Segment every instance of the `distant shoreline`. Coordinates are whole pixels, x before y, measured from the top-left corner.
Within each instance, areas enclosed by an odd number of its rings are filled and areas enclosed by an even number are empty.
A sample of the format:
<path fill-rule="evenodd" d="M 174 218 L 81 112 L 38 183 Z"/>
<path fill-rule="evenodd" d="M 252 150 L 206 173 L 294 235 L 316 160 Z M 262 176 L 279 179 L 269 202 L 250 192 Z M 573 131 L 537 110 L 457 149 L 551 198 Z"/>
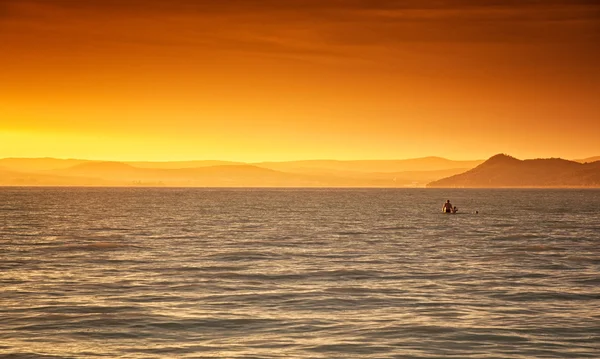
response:
<path fill-rule="evenodd" d="M 125 185 L 106 186 L 84 185 L 0 185 L 0 189 L 15 188 L 21 188 L 25 189 L 32 188 L 80 188 L 131 189 L 283 189 L 330 189 L 334 190 L 338 189 L 349 190 L 354 189 L 359 190 L 370 189 L 379 190 L 377 189 L 396 190 L 415 190 L 415 189 L 432 191 L 445 190 L 511 190 L 534 189 L 544 190 L 549 189 L 559 190 L 560 189 L 588 189 L 592 190 L 596 189 L 600 189 L 600 186 L 578 186 L 534 187 L 535 186 L 525 187 L 423 187 L 354 187 L 350 186 L 344 187 L 340 186 L 336 187 L 328 186 L 162 186 L 150 185 L 146 186 L 142 185 L 133 186 Z"/>

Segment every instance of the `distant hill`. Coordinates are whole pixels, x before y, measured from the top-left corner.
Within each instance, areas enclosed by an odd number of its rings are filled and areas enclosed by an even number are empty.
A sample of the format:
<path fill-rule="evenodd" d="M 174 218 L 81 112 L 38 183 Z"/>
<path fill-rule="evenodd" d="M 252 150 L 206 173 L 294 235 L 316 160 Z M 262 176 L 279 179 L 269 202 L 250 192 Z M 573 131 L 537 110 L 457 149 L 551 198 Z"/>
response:
<path fill-rule="evenodd" d="M 583 159 L 579 159 L 575 160 L 576 162 L 583 163 L 589 163 L 593 162 L 600 161 L 600 156 L 594 156 L 596 157 L 591 157 Z"/>
<path fill-rule="evenodd" d="M 226 161 L 220 161 L 124 162 L 44 158 L 14 158 L 0 159 L 0 185 L 21 185 L 130 186 L 237 187 L 241 186 L 254 187 L 424 187 L 428 182 L 466 171 L 483 161 L 454 161 L 436 157 L 426 157 L 417 159 L 399 160 L 375 160 L 347 161 L 319 160 L 276 162 L 266 162 L 251 164 Z"/>
<path fill-rule="evenodd" d="M 445 170 L 461 168 L 472 168 L 482 163 L 484 160 L 462 161 L 456 161 L 438 157 L 426 157 L 422 158 L 398 160 L 358 160 L 354 161 L 320 160 L 246 163 L 229 161 L 208 160 L 186 161 L 124 161 L 120 162 L 138 168 L 170 169 L 193 168 L 227 165 L 253 165 L 259 167 L 287 172 L 302 173 L 326 171 L 335 172 L 352 172 L 373 173 L 382 172 L 431 171 Z M 69 168 L 79 164 L 90 163 L 104 163 L 109 161 L 73 159 L 39 158 L 5 158 L 0 160 L 0 168 L 19 171 L 43 171 Z"/>
<path fill-rule="evenodd" d="M 424 186 L 428 181 L 463 170 L 455 170 L 383 173 L 357 173 L 351 176 L 341 176 L 325 173 L 304 174 L 283 172 L 250 165 L 228 165 L 173 169 L 151 168 L 139 168 L 125 163 L 115 162 L 84 162 L 68 168 L 34 172 L 20 172 L 0 169 L 0 185 L 5 186 L 144 186 L 199 187 L 407 187 Z"/>
<path fill-rule="evenodd" d="M 71 167 L 82 163 L 93 162 L 88 160 L 72 159 L 39 158 L 5 158 L 0 160 L 0 167 L 8 170 L 17 171 L 29 172 L 44 171 Z"/>
<path fill-rule="evenodd" d="M 393 182 L 376 179 L 358 179 L 329 176 L 306 175 L 287 173 L 245 164 L 239 165 L 227 165 L 172 169 L 154 168 L 138 168 L 121 162 L 91 162 L 77 165 L 70 168 L 48 171 L 52 175 L 71 178 L 80 184 L 83 178 L 91 179 L 95 181 L 103 180 L 119 186 L 171 186 L 194 187 L 322 187 L 375 186 L 380 187 L 394 184 Z"/>
<path fill-rule="evenodd" d="M 80 164 L 69 168 L 48 171 L 52 174 L 66 176 L 77 177 L 100 178 L 119 182 L 124 185 L 141 184 L 168 185 L 196 185 L 200 186 L 213 185 L 221 181 L 223 185 L 239 182 L 248 181 L 257 177 L 268 179 L 275 176 L 285 176 L 285 174 L 270 170 L 248 165 L 227 165 L 192 168 L 179 168 L 175 169 L 163 168 L 139 168 L 122 162 L 92 162 Z"/>
<path fill-rule="evenodd" d="M 105 163 L 111 161 L 84 160 L 80 159 L 67 159 L 45 158 L 5 158 L 0 160 L 0 168 L 16 171 L 32 172 L 53 170 L 69 168 L 80 164 L 93 163 Z M 143 161 L 121 162 L 138 168 L 155 168 L 168 169 L 191 168 L 206 167 L 211 166 L 226 165 L 243 164 L 239 162 L 210 160 L 199 160 L 197 161 Z"/>
<path fill-rule="evenodd" d="M 113 186 L 117 184 L 107 180 L 98 178 L 80 177 L 76 178 L 69 176 L 64 176 L 48 174 L 31 173 L 0 170 L 0 186 Z"/>
<path fill-rule="evenodd" d="M 467 171 L 470 168 L 456 168 L 454 169 L 423 171 L 413 171 L 391 172 L 342 172 L 342 173 L 334 171 L 322 173 L 325 175 L 336 175 L 348 178 L 363 179 L 380 180 L 389 182 L 389 185 L 393 187 L 398 186 L 422 187 L 430 182 Z"/>
<path fill-rule="evenodd" d="M 193 161 L 163 161 L 159 162 L 155 161 L 147 161 L 123 162 L 135 167 L 142 168 L 170 169 L 193 168 L 206 167 L 226 165 L 242 165 L 247 163 L 229 161 L 209 160 L 197 160 Z"/>
<path fill-rule="evenodd" d="M 125 179 L 135 175 L 143 170 L 121 162 L 113 162 L 107 161 L 97 162 L 86 162 L 67 168 L 52 170 L 47 172 L 53 174 L 67 176 L 102 178 L 117 179 Z"/>
<path fill-rule="evenodd" d="M 431 182 L 426 187 L 559 187 L 600 187 L 600 161 L 584 164 L 559 158 L 520 160 L 504 154 L 500 154 L 492 157 L 480 165 L 466 172 Z"/>
<path fill-rule="evenodd" d="M 94 161 L 75 159 L 32 158 L 26 159 L 12 158 L 0 159 L 0 186 L 147 186 L 212 187 L 422 187 L 426 184 L 430 187 L 600 187 L 600 161 L 593 161 L 596 157 L 585 159 L 581 163 L 557 158 L 549 159 L 521 160 L 505 155 L 496 155 L 485 161 L 454 161 L 436 157 L 429 157 L 405 160 L 378 160 L 344 161 L 322 160 L 276 162 L 266 162 L 251 164 L 223 161 L 130 162 Z"/>
<path fill-rule="evenodd" d="M 484 160 L 464 161 L 455 161 L 437 157 L 425 157 L 423 158 L 400 160 L 351 160 L 347 161 L 327 160 L 313 160 L 297 161 L 275 162 L 266 162 L 252 163 L 257 166 L 281 171 L 297 173 L 313 173 L 325 170 L 329 171 L 373 173 L 380 173 L 384 172 L 391 173 L 396 172 L 419 171 L 432 171 L 447 170 L 461 168 L 472 168 L 482 163 Z"/>

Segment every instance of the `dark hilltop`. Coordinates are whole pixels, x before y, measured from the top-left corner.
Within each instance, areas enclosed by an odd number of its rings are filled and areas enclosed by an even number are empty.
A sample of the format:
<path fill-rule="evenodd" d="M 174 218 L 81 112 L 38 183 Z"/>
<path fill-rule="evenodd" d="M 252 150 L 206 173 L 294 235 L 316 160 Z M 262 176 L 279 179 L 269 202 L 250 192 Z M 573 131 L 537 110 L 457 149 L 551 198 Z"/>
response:
<path fill-rule="evenodd" d="M 520 160 L 505 154 L 497 154 L 478 166 L 463 173 L 455 175 L 429 183 L 426 187 L 439 188 L 454 188 L 458 187 L 471 188 L 518 187 L 566 188 L 571 187 L 600 187 L 600 161 L 583 163 L 557 158 Z"/>

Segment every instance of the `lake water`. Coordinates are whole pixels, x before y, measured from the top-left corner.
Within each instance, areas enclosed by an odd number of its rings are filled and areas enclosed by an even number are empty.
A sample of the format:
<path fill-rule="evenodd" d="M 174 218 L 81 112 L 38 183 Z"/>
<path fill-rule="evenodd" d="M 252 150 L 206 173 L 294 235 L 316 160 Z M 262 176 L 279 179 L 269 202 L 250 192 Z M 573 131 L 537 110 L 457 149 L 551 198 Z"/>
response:
<path fill-rule="evenodd" d="M 4 188 L 0 188 L 0 357 L 15 358 L 559 358 L 600 358 L 600 190 L 292 189 Z M 441 214 L 441 206 L 447 198 L 460 209 L 457 215 Z"/>

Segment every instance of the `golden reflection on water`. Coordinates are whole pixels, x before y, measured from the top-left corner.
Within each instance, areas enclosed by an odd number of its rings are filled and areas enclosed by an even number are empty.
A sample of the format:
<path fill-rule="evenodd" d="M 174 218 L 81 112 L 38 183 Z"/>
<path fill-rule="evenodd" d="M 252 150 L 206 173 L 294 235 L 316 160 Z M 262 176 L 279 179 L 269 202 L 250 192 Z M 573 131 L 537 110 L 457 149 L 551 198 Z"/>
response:
<path fill-rule="evenodd" d="M 595 340 L 600 323 L 598 301 L 598 254 L 595 222 L 584 220 L 596 211 L 598 198 L 574 191 L 558 192 L 562 209 L 570 202 L 583 227 L 570 238 L 552 236 L 554 225 L 544 220 L 553 213 L 530 212 L 518 206 L 518 198 L 530 196 L 526 202 L 541 201 L 539 191 L 508 192 L 482 191 L 453 193 L 457 201 L 476 198 L 478 202 L 513 205 L 508 224 L 502 216 L 437 217 L 427 209 L 436 207 L 439 191 L 419 192 L 417 212 L 411 215 L 404 213 L 407 193 L 414 202 L 416 193 L 400 191 L 340 191 L 324 196 L 323 191 L 184 191 L 201 208 L 218 208 L 216 215 L 183 207 L 178 196 L 172 198 L 158 189 L 131 193 L 128 200 L 113 189 L 81 191 L 68 200 L 56 189 L 32 193 L 33 199 L 52 204 L 67 202 L 74 212 L 52 228 L 21 232 L 30 217 L 0 210 L 0 217 L 14 225 L 0 229 L 3 250 L 0 254 L 0 355 L 33 354 L 78 357 L 94 356 L 145 358 L 174 357 L 295 357 L 302 358 L 459 357 L 472 358 L 496 357 L 592 356 L 600 350 Z M 84 220 L 100 216 L 111 226 L 103 228 Z M 49 205 L 38 221 L 65 209 Z M 101 212 L 85 203 L 105 198 Z M 0 190 L 0 206 L 12 199 Z M 252 217 L 259 203 L 267 213 Z M 245 218 L 254 224 L 246 228 L 239 218 Z M 229 222 L 244 230 L 231 232 Z M 531 234 L 531 227 L 548 235 Z M 546 207 L 551 208 L 556 198 L 549 198 Z M 365 197 L 378 206 L 365 206 Z M 345 221 L 331 221 L 331 217 L 344 217 Z M 383 217 L 377 207 L 387 208 Z M 350 231 L 348 222 L 358 223 Z M 163 205 L 153 210 L 156 200 Z M 316 205 L 321 211 L 307 211 Z M 482 212 L 493 210 L 480 205 Z"/>

